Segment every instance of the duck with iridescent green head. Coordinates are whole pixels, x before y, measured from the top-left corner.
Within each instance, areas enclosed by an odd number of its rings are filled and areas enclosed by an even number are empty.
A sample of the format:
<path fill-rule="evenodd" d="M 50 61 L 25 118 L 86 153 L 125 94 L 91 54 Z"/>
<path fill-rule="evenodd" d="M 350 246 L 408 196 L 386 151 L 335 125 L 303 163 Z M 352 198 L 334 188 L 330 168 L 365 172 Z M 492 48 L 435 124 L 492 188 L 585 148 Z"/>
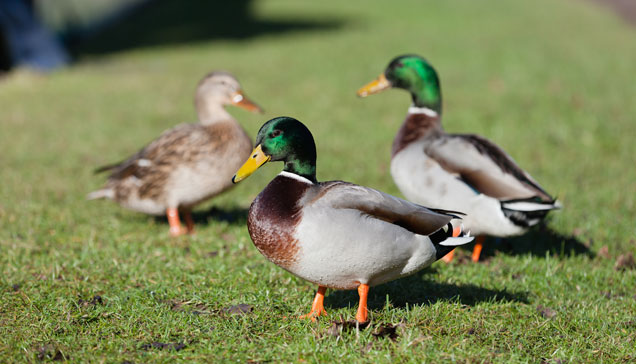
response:
<path fill-rule="evenodd" d="M 406 118 L 393 141 L 391 167 L 391 174 L 400 191 L 411 201 L 429 206 L 446 208 L 466 212 L 463 223 L 468 231 L 478 236 L 473 253 L 473 261 L 478 261 L 485 235 L 503 237 L 519 235 L 538 223 L 552 210 L 560 208 L 560 203 L 552 197 L 502 149 L 489 140 L 475 134 L 447 134 L 441 126 L 442 101 L 440 83 L 437 72 L 425 59 L 416 55 L 405 55 L 394 58 L 378 78 L 358 90 L 358 95 L 363 97 L 391 88 L 400 88 L 410 92 L 412 99 Z M 444 260 L 451 261 L 452 253 Z"/>
<path fill-rule="evenodd" d="M 279 117 L 266 122 L 258 132 L 255 149 L 233 178 L 234 184 L 243 180 L 268 161 L 280 161 L 284 163 L 283 171 L 271 181 L 252 203 L 248 215 L 248 231 L 257 249 L 269 260 L 295 275 L 318 285 L 318 291 L 308 317 L 313 318 L 326 314 L 323 304 L 326 288 L 345 289 L 358 289 L 360 300 L 356 317 L 359 322 L 367 322 L 367 296 L 369 288 L 416 272 L 445 255 L 456 246 L 470 242 L 473 238 L 464 234 L 459 223 L 461 213 L 431 209 L 394 197 L 373 189 L 341 181 L 318 182 L 316 178 L 316 149 L 311 132 L 298 120 L 287 117 Z"/>

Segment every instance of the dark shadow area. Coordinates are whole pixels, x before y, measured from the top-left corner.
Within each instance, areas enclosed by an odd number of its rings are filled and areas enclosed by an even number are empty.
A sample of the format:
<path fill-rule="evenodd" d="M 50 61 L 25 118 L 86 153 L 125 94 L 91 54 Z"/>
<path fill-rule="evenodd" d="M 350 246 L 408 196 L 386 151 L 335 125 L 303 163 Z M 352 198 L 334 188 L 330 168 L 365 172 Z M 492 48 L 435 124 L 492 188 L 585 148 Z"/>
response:
<path fill-rule="evenodd" d="M 221 209 L 216 207 L 212 207 L 206 211 L 193 211 L 193 218 L 196 225 L 206 225 L 212 222 L 225 222 L 232 225 L 247 225 L 247 219 L 248 209 L 241 207 L 234 207 L 227 209 Z"/>
<path fill-rule="evenodd" d="M 120 11 L 97 24 L 90 29 L 74 30 L 67 31 L 66 41 L 75 56 L 102 54 L 136 48 L 159 46 L 166 46 L 219 39 L 243 39 L 267 33 L 280 33 L 297 31 L 330 30 L 339 28 L 343 23 L 342 19 L 322 20 L 294 19 L 264 20 L 255 18 L 251 10 L 252 0 L 215 1 L 211 0 L 149 0 Z"/>
<path fill-rule="evenodd" d="M 471 306 L 481 302 L 513 302 L 528 303 L 526 292 L 508 292 L 504 290 L 495 290 L 483 288 L 470 284 L 449 284 L 430 281 L 423 279 L 422 274 L 430 274 L 433 270 L 429 268 L 414 275 L 371 288 L 369 292 L 368 305 L 369 309 L 380 309 L 386 305 L 388 299 L 392 306 L 402 308 L 408 305 L 419 305 L 423 304 L 430 305 L 440 301 L 455 301 L 461 304 Z M 327 308 L 357 307 L 359 298 L 356 290 L 347 291 L 332 291 L 325 298 L 325 304 Z"/>
<path fill-rule="evenodd" d="M 196 226 L 207 225 L 216 222 L 225 222 L 231 225 L 246 225 L 247 221 L 248 208 L 234 207 L 227 209 L 221 209 L 216 207 L 212 207 L 206 211 L 193 211 L 192 216 Z M 152 216 L 158 224 L 164 224 L 168 226 L 167 216 L 164 215 L 160 216 Z M 183 225 L 183 216 L 180 216 L 182 223 Z"/>
<path fill-rule="evenodd" d="M 532 229 L 522 236 L 509 238 L 487 238 L 483 246 L 480 260 L 485 260 L 497 254 L 520 255 L 524 255 L 529 254 L 538 257 L 545 257 L 547 253 L 552 256 L 556 256 L 562 258 L 579 255 L 585 255 L 590 258 L 594 258 L 595 254 L 589 249 L 589 245 L 572 235 L 564 235 L 552 229 L 545 224 L 542 224 Z M 467 247 L 462 249 L 472 249 L 472 244 Z"/>

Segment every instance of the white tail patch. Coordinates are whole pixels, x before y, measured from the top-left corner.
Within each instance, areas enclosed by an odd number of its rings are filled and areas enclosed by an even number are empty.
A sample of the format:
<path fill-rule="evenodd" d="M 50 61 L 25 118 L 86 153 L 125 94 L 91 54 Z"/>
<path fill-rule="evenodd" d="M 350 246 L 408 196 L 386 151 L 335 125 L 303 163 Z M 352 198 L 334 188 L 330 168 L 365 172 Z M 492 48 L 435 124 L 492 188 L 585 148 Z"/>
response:
<path fill-rule="evenodd" d="M 474 236 L 470 236 L 466 235 L 468 236 L 458 237 L 450 237 L 443 241 L 439 243 L 439 245 L 448 246 L 458 246 L 463 245 L 469 243 L 474 240 Z"/>
<path fill-rule="evenodd" d="M 94 191 L 88 194 L 87 195 L 87 200 L 91 200 L 104 198 L 113 199 L 114 197 L 114 191 L 111 189 L 102 189 L 100 190 Z"/>
<path fill-rule="evenodd" d="M 524 212 L 536 211 L 551 210 L 561 208 L 561 204 L 557 201 L 557 202 L 553 204 L 543 203 L 539 203 L 523 201 L 516 202 L 503 202 L 501 206 L 507 209 Z"/>

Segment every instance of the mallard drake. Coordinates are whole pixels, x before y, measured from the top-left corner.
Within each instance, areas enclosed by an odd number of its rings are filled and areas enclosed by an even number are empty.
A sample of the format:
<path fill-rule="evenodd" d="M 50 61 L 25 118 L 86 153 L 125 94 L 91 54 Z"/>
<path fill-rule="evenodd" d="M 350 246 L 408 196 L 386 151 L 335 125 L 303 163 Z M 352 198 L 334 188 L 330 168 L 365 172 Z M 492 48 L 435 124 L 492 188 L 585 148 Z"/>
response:
<path fill-rule="evenodd" d="M 410 91 L 413 103 L 409 108 L 406 118 L 394 139 L 392 148 L 391 173 L 396 184 L 407 199 L 416 203 L 462 211 L 466 213 L 462 223 L 473 234 L 478 236 L 473 253 L 473 261 L 478 261 L 485 235 L 504 237 L 522 234 L 530 227 L 537 224 L 552 210 L 560 208 L 560 203 L 552 197 L 502 149 L 492 142 L 480 136 L 472 134 L 447 134 L 441 126 L 442 101 L 440 83 L 435 69 L 422 57 L 415 55 L 405 55 L 393 59 L 384 72 L 375 80 L 359 89 L 357 94 L 362 97 L 393 87 Z M 452 260 L 452 254 L 445 260 Z"/>
<path fill-rule="evenodd" d="M 266 122 L 259 130 L 256 140 L 256 146 L 249 158 L 232 179 L 234 183 L 243 180 L 268 161 L 283 161 L 284 168 L 255 199 L 249 209 L 247 224 L 250 236 L 258 250 L 269 260 L 293 274 L 318 285 L 318 291 L 309 314 L 302 316 L 313 318 L 325 314 L 323 300 L 326 288 L 345 289 L 358 289 L 360 299 L 356 319 L 361 322 L 367 322 L 367 296 L 370 287 L 412 274 L 434 262 L 458 245 L 470 242 L 473 238 L 460 233 L 454 238 L 452 221 L 457 225 L 460 213 L 426 208 L 367 187 L 341 181 L 318 182 L 316 178 L 316 149 L 312 133 L 298 120 L 288 117 L 279 117 Z"/>
<path fill-rule="evenodd" d="M 249 155 L 252 145 L 249 136 L 233 117 L 224 109 L 224 105 L 234 105 L 253 112 L 262 112 L 260 107 L 245 97 L 236 78 L 229 73 L 220 70 L 209 74 L 200 81 L 196 90 L 195 104 L 199 123 L 184 123 L 166 131 L 134 155 L 122 162 L 98 168 L 96 172 L 111 171 L 104 187 L 89 194 L 87 199 L 107 198 L 115 201 L 125 208 L 153 215 L 166 214 L 170 227 L 170 235 L 175 236 L 193 232 L 194 226 L 191 211 L 194 206 L 221 193 L 232 186 L 231 178 L 236 170 Z M 179 210 L 183 214 L 187 227 L 187 231 L 182 228 L 179 218 Z"/>

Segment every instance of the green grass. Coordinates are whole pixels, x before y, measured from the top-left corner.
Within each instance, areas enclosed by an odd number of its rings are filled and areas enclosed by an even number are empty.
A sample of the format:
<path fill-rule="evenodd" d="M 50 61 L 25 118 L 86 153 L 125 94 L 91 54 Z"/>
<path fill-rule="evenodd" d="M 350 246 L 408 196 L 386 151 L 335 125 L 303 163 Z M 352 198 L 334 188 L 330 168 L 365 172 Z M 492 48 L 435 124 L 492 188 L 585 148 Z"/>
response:
<path fill-rule="evenodd" d="M 636 31 L 605 9 L 587 1 L 314 1 L 255 1 L 254 17 L 264 22 L 321 22 L 333 26 L 253 33 L 247 36 L 155 45 L 112 53 L 87 53 L 76 66 L 42 78 L 21 72 L 0 81 L 0 362 L 67 360 L 71 362 L 264 362 L 528 362 L 533 363 L 628 362 L 636 360 L 636 270 L 616 271 L 614 265 L 618 255 L 636 252 L 636 171 L 634 167 L 634 64 Z M 500 144 L 549 191 L 559 196 L 566 208 L 550 217 L 546 227 L 503 243 L 487 242 L 485 263 L 438 263 L 416 275 L 370 290 L 371 327 L 358 332 L 344 329 L 339 337 L 330 334 L 331 320 L 354 319 L 358 296 L 353 292 L 329 291 L 325 304 L 330 318 L 316 323 L 286 318 L 308 312 L 316 288 L 266 261 L 252 245 L 245 226 L 244 210 L 281 166 L 268 165 L 232 191 L 199 207 L 197 236 L 169 239 L 167 222 L 124 210 L 106 201 L 84 201 L 85 194 L 103 184 L 103 177 L 91 174 L 93 167 L 123 158 L 175 123 L 195 120 L 191 97 L 197 80 L 211 69 L 228 69 L 239 77 L 247 94 L 266 109 L 264 117 L 231 109 L 252 137 L 264 121 L 279 115 L 294 116 L 309 125 L 318 143 L 318 179 L 343 179 L 400 195 L 388 172 L 391 142 L 410 102 L 405 92 L 395 91 L 357 100 L 354 90 L 379 74 L 393 56 L 408 52 L 425 55 L 440 72 L 444 91 L 444 126 L 451 132 L 477 132 Z M 396 339 L 372 335 L 387 325 L 398 325 Z M 251 304 L 253 312 L 243 315 L 223 311 L 237 304 Z M 151 343 L 186 344 L 181 350 L 148 347 Z M 605 245 L 609 253 L 595 255 Z"/>

